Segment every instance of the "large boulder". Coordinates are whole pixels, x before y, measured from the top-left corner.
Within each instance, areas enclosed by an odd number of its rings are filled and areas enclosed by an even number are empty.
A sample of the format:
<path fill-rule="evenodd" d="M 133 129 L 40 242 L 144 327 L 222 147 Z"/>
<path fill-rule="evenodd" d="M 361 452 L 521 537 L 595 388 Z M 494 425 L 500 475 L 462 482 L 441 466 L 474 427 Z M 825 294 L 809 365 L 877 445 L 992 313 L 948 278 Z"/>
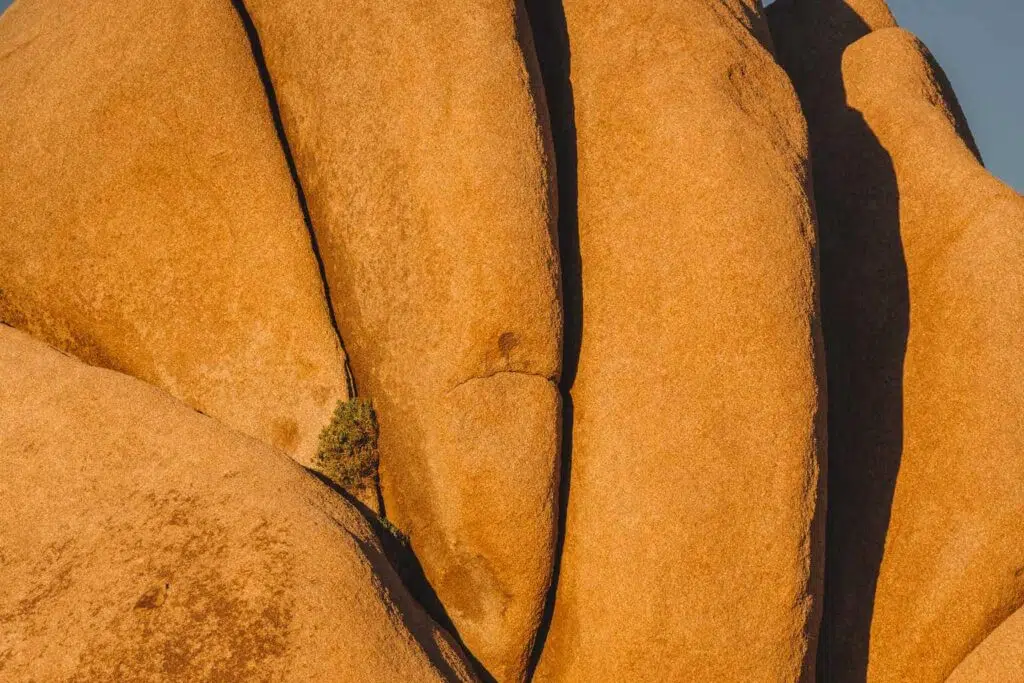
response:
<path fill-rule="evenodd" d="M 0 325 L 0 583 L 0 678 L 5 681 L 179 680 L 184 681 L 445 681 L 474 679 L 450 638 L 429 619 L 401 585 L 365 518 L 350 504 L 278 452 L 202 416 L 157 389 L 124 375 L 82 364 L 9 327 Z"/>
<path fill-rule="evenodd" d="M 578 243 L 581 279 L 566 286 L 582 296 L 582 345 L 572 390 L 572 444 L 567 526 L 551 629 L 539 660 L 538 681 L 794 680 L 811 678 L 820 576 L 820 455 L 824 444 L 813 214 L 804 121 L 790 83 L 767 49 L 767 29 L 754 1 L 646 2 L 605 3 L 594 0 L 567 0 L 563 3 L 532 3 L 531 13 L 554 122 L 560 187 L 579 190 L 560 206 L 567 219 L 565 244 Z"/>
<path fill-rule="evenodd" d="M 0 17 L 0 198 L 0 321 L 19 327 L 91 363 L 122 371 L 157 385 L 196 408 L 308 462 L 336 401 L 347 397 L 344 357 L 331 321 L 311 242 L 243 26 L 228 2 L 168 0 L 155 3 L 132 1 L 21 0 Z"/>
<path fill-rule="evenodd" d="M 331 293 L 360 394 L 374 400 L 380 421 L 381 487 L 387 515 L 408 534 L 429 580 L 460 636 L 491 675 L 502 681 L 522 680 L 550 581 L 554 551 L 557 483 L 561 320 L 550 149 L 528 26 L 517 2 L 505 0 L 443 1 L 246 0 L 259 35 L 320 242 Z"/>
<path fill-rule="evenodd" d="M 1024 602 L 1022 537 L 1024 501 L 1024 436 L 1019 428 L 1024 370 L 1017 351 L 1024 340 L 1024 288 L 1018 276 L 1024 263 L 1024 199 L 983 170 L 962 113 L 941 70 L 917 39 L 888 22 L 865 21 L 866 9 L 885 3 L 827 2 L 834 16 L 825 19 L 819 3 L 782 0 L 771 7 L 774 42 L 807 110 L 814 150 L 816 200 L 821 219 L 823 303 L 829 378 L 829 529 L 825 610 L 819 668 L 832 681 L 943 681 L 981 640 Z M 814 29 L 820 24 L 848 28 L 828 34 Z"/>
<path fill-rule="evenodd" d="M 944 681 L 962 659 L 1024 601 L 1024 433 L 1019 422 L 1024 408 L 1024 279 L 1024 198 L 989 174 L 978 161 L 945 78 L 922 44 L 907 32 L 892 27 L 871 33 L 845 50 L 842 69 L 849 105 L 859 112 L 892 161 L 899 207 L 899 233 L 906 259 L 910 321 L 903 375 L 903 446 L 888 532 L 876 590 L 867 673 L 871 681 Z"/>

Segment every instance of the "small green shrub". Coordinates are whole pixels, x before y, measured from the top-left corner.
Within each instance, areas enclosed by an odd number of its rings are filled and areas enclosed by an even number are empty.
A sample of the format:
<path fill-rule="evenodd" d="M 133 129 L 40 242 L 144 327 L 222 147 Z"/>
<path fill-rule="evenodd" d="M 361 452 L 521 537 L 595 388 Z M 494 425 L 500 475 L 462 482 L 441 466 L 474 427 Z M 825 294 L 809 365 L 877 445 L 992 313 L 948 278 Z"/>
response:
<path fill-rule="evenodd" d="M 378 424 L 372 403 L 369 399 L 355 398 L 348 401 L 339 401 L 330 422 L 320 433 L 318 450 L 313 463 L 319 471 L 350 493 L 377 486 L 379 457 L 378 452 Z"/>

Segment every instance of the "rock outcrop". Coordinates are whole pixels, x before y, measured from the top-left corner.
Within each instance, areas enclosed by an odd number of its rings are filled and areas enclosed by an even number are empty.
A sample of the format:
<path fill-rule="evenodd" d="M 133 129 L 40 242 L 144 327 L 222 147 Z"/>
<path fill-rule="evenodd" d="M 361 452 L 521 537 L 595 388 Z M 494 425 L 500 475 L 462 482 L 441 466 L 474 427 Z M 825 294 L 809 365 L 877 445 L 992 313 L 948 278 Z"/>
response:
<path fill-rule="evenodd" d="M 7 681 L 181 680 L 370 681 L 431 681 L 474 680 L 466 663 L 447 635 L 416 605 L 399 581 L 365 519 L 355 508 L 278 452 L 226 428 L 138 380 L 77 362 L 13 329 L 0 325 L 0 583 L 0 679 Z"/>
<path fill-rule="evenodd" d="M 227 2 L 171 0 L 163 3 L 54 0 L 22 0 L 4 13 L 0 24 L 0 196 L 0 320 L 26 330 L 91 363 L 122 371 L 157 385 L 196 408 L 308 462 L 337 400 L 347 398 L 344 356 L 332 326 L 310 240 L 242 24 Z"/>
<path fill-rule="evenodd" d="M 577 210 L 578 234 L 582 300 L 582 345 L 571 395 L 573 407 L 571 469 L 565 538 L 552 626 L 540 659 L 537 680 L 790 680 L 812 677 L 820 537 L 819 459 L 823 448 L 814 222 L 808 173 L 806 130 L 793 89 L 766 47 L 768 29 L 753 2 L 626 2 L 610 7 L 594 0 L 564 0 L 564 17 L 556 3 L 534 3 L 532 18 L 555 123 L 560 185 L 578 187 Z"/>
<path fill-rule="evenodd" d="M 794 20 L 803 5 L 778 3 L 773 22 L 774 41 L 802 97 L 815 147 L 814 171 L 822 237 L 823 302 L 830 387 L 830 457 L 827 585 L 820 668 L 833 681 L 942 681 L 1000 622 L 1024 604 L 1022 533 L 1024 526 L 1024 435 L 1017 427 L 1024 404 L 1024 365 L 1016 353 L 1024 341 L 1024 288 L 1018 276 L 1024 263 L 1024 199 L 984 171 L 949 85 L 929 54 L 914 37 L 898 28 L 859 23 L 859 34 L 837 35 L 829 63 L 806 61 L 826 39 Z M 852 9 L 838 2 L 832 25 L 855 20 Z M 826 72 L 816 79 L 806 76 L 818 68 Z"/>
<path fill-rule="evenodd" d="M 924 47 L 911 35 L 897 28 L 874 32 L 851 46 L 844 55 L 843 72 L 849 105 L 860 113 L 892 160 L 899 201 L 900 236 L 906 258 L 911 322 L 904 365 L 903 447 L 888 534 L 875 597 L 867 675 L 874 681 L 944 681 L 957 664 L 999 623 L 1024 603 L 1024 433 L 1018 427 L 1024 408 L 1024 294 L 1024 198 L 986 173 L 960 130 L 966 128 L 946 84 Z"/>
<path fill-rule="evenodd" d="M 467 3 L 404 1 L 247 0 L 245 4 L 258 32 L 319 241 L 333 301 L 360 394 L 374 400 L 380 424 L 381 487 L 387 514 L 409 537 L 429 579 L 463 641 L 498 681 L 522 680 L 549 586 L 554 550 L 557 487 L 561 319 L 558 261 L 552 235 L 555 213 L 548 133 L 528 25 L 517 1 L 485 0 Z"/>
<path fill-rule="evenodd" d="M 925 46 L 899 26 L 884 0 L 713 0 L 221 0 L 18 0 L 0 20 L 0 681 L 42 680 L 712 681 L 1010 683 L 1024 673 L 1024 198 L 987 173 L 950 85 Z"/>

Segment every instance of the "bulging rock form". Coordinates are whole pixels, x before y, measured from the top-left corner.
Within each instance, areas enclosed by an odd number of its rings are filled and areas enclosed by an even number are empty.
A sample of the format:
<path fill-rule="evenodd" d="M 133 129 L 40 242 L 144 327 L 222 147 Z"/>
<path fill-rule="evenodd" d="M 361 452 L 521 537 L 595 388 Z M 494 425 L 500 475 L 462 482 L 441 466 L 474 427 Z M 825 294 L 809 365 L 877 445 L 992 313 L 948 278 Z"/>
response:
<path fill-rule="evenodd" d="M 1024 435 L 1019 422 L 1024 407 L 1024 279 L 1024 198 L 985 172 L 961 131 L 967 128 L 944 79 L 928 52 L 912 35 L 899 29 L 884 29 L 862 38 L 845 52 L 842 69 L 849 105 L 859 112 L 892 160 L 899 205 L 899 229 L 906 260 L 911 322 L 904 366 L 903 447 L 888 533 L 875 596 L 867 673 L 871 681 L 942 681 L 996 626 L 1024 603 Z"/>
<path fill-rule="evenodd" d="M 920 43 L 901 29 L 861 22 L 858 29 L 822 36 L 806 18 L 812 4 L 778 2 L 772 7 L 774 42 L 800 93 L 811 129 L 817 204 L 821 222 L 823 303 L 829 378 L 829 509 L 826 595 L 819 668 L 828 681 L 944 681 L 960 660 L 1024 601 L 1021 542 L 1024 476 L 1019 418 L 1024 398 L 1020 358 L 1024 311 L 1019 273 L 1024 263 L 1024 201 L 982 169 L 962 115 L 942 73 Z M 826 24 L 839 27 L 855 13 L 841 3 L 832 3 L 837 15 Z"/>
<path fill-rule="evenodd" d="M 504 681 L 522 679 L 549 585 L 554 549 L 557 482 L 561 320 L 549 141 L 527 22 L 515 0 L 356 2 L 249 0 L 245 3 L 260 37 L 321 248 L 331 293 L 360 393 L 374 400 L 380 423 L 381 483 L 386 512 L 408 534 L 428 577 L 464 642 L 493 676 Z"/>
<path fill-rule="evenodd" d="M 1024 667 L 1024 609 L 1019 609 L 982 642 L 954 671 L 945 683 L 1019 683 Z"/>
<path fill-rule="evenodd" d="M 571 396 L 574 408 L 567 526 L 552 625 L 538 667 L 538 680 L 724 681 L 812 679 L 820 546 L 819 454 L 823 429 L 820 401 L 814 216 L 809 196 L 806 131 L 792 87 L 766 48 L 766 27 L 753 2 L 624 2 L 614 6 L 592 0 L 567 0 L 530 6 L 557 137 L 560 187 L 578 186 L 578 237 L 582 279 L 582 346 Z"/>
<path fill-rule="evenodd" d="M 0 678 L 5 681 L 139 680 L 412 681 L 473 680 L 466 664 L 450 640 L 410 598 L 386 560 L 365 519 L 353 507 L 274 450 L 227 429 L 154 388 L 118 373 L 86 366 L 9 327 L 0 325 L 0 583 Z"/>
<path fill-rule="evenodd" d="M 347 397 L 344 358 L 332 325 L 311 243 L 242 24 L 228 2 L 170 0 L 161 3 L 53 0 L 21 0 L 0 18 L 0 197 L 0 319 L 46 340 L 84 360 L 142 378 L 237 429 L 279 447 L 307 462 L 337 400 Z"/>

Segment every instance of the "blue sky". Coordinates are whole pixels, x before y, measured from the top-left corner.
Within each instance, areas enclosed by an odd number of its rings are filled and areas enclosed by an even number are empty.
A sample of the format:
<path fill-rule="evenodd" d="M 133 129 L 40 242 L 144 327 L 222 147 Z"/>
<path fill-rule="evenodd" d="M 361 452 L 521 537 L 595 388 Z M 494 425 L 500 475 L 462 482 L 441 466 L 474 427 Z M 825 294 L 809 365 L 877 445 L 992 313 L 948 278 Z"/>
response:
<path fill-rule="evenodd" d="M 889 0 L 889 4 L 903 27 L 915 33 L 928 45 L 951 80 L 966 114 L 988 168 L 1019 192 L 1024 192 L 1024 76 L 1020 73 L 1024 64 L 1024 0 Z M 11 0 L 0 0 L 0 11 L 11 5 Z"/>

